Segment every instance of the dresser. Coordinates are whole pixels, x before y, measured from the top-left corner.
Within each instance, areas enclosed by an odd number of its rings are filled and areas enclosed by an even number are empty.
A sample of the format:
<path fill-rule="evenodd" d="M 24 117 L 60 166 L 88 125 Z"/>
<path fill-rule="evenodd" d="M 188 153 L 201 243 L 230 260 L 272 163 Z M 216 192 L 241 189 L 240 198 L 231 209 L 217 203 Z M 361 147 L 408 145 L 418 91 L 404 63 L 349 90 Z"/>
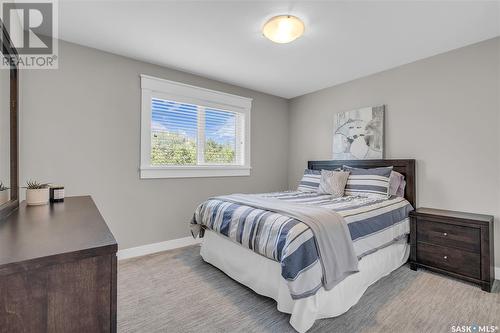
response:
<path fill-rule="evenodd" d="M 410 239 L 411 243 L 410 264 L 411 269 L 416 270 L 421 267 L 480 285 L 483 290 L 490 292 L 495 279 L 494 264 L 494 244 L 493 240 L 494 230 L 494 216 L 426 208 L 420 208 L 410 213 Z"/>
<path fill-rule="evenodd" d="M 19 209 L 0 221 L 0 332 L 65 332 L 93 332 L 116 332 L 116 284 L 117 264 L 116 259 L 117 243 L 90 196 L 65 198 L 65 202 L 41 206 L 26 207 L 26 203 L 21 203 Z"/>

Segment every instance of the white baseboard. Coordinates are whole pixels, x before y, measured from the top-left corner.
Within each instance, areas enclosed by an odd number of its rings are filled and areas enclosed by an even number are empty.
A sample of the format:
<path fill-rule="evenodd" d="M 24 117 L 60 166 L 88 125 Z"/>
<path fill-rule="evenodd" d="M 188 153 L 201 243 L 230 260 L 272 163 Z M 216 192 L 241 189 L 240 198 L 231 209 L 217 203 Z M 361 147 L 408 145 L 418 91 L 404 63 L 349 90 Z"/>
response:
<path fill-rule="evenodd" d="M 118 251 L 117 256 L 118 260 L 128 259 L 142 256 L 154 253 L 170 250 L 183 247 L 197 244 L 201 243 L 201 239 L 199 238 L 194 239 L 194 238 L 190 236 L 188 237 L 180 238 L 162 242 L 154 243 L 136 247 L 124 249 Z"/>

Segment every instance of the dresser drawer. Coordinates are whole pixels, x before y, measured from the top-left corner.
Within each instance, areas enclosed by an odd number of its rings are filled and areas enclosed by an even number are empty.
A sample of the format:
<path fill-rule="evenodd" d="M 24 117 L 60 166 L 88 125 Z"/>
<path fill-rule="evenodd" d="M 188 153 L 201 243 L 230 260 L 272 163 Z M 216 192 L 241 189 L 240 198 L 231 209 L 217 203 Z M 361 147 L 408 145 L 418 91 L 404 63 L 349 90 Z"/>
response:
<path fill-rule="evenodd" d="M 480 252 L 480 229 L 478 228 L 443 223 L 419 218 L 417 224 L 417 241 L 461 249 L 478 253 Z"/>
<path fill-rule="evenodd" d="M 420 263 L 437 268 L 474 278 L 479 279 L 481 278 L 480 265 L 480 256 L 479 254 L 452 248 L 428 244 L 419 242 L 417 245 L 417 259 Z"/>

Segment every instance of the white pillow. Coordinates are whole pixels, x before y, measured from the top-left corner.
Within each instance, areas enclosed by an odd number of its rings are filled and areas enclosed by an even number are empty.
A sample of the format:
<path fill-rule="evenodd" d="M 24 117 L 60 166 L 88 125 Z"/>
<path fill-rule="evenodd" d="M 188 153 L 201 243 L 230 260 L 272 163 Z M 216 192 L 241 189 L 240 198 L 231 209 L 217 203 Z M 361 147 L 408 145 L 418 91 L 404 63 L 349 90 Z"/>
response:
<path fill-rule="evenodd" d="M 331 194 L 333 198 L 336 198 L 344 196 L 344 192 L 350 172 L 348 171 L 321 170 L 320 184 L 318 189 L 318 193 L 325 194 Z"/>

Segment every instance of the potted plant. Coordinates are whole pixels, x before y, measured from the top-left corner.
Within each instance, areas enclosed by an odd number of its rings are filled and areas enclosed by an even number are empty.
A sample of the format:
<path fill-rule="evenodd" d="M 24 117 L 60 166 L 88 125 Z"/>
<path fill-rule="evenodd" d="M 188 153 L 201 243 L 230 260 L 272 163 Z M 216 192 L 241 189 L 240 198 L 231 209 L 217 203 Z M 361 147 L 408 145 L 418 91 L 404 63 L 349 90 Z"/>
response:
<path fill-rule="evenodd" d="M 49 200 L 49 188 L 47 184 L 43 184 L 36 181 L 28 180 L 26 188 L 26 199 L 27 205 L 43 205 L 48 204 Z"/>
<path fill-rule="evenodd" d="M 9 188 L 4 186 L 2 182 L 0 182 L 0 205 L 2 205 L 7 202 L 9 201 Z"/>

